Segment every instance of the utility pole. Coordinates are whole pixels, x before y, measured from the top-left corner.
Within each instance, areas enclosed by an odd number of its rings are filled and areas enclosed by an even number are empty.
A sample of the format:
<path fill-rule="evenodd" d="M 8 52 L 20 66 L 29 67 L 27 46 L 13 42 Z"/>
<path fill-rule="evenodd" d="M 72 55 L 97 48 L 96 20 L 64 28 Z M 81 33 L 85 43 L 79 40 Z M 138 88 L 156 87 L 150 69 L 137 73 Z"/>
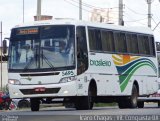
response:
<path fill-rule="evenodd" d="M 152 16 L 151 11 L 151 5 L 153 1 L 154 0 L 146 0 L 146 1 L 148 5 L 148 27 L 151 28 L 151 20 Z"/>
<path fill-rule="evenodd" d="M 23 24 L 24 22 L 24 0 L 23 1 Z"/>
<path fill-rule="evenodd" d="M 2 78 L 3 80 L 2 75 L 2 53 L 3 49 L 2 46 L 3 48 L 2 43 L 2 21 L 0 25 L 0 29 L 1 39 L 0 37 L 1 40 L 1 92 L 3 87 L 2 86 L 3 86 L 2 83 Z"/>
<path fill-rule="evenodd" d="M 119 0 L 119 25 L 124 25 L 123 16 L 123 0 Z"/>
<path fill-rule="evenodd" d="M 109 13 L 109 9 L 108 7 L 107 14 L 107 21 L 109 24 L 109 16 L 110 18 Z"/>
<path fill-rule="evenodd" d="M 41 0 L 37 0 L 37 21 L 41 20 Z"/>
<path fill-rule="evenodd" d="M 82 0 L 79 0 L 79 20 L 82 20 Z"/>

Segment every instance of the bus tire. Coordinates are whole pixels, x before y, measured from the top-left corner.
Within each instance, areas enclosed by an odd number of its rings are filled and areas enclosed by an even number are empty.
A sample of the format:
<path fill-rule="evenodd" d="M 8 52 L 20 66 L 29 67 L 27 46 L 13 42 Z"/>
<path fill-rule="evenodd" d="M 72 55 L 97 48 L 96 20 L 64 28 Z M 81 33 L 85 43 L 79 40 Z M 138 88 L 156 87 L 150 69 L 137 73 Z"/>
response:
<path fill-rule="evenodd" d="M 128 103 L 127 105 L 126 100 L 120 100 L 118 103 L 119 108 L 122 109 L 128 108 Z"/>
<path fill-rule="evenodd" d="M 40 100 L 37 98 L 31 98 L 30 101 L 31 111 L 39 111 L 40 105 Z"/>
<path fill-rule="evenodd" d="M 79 97 L 76 99 L 80 100 L 76 102 L 75 106 L 76 110 L 91 110 L 93 107 L 93 103 L 90 102 L 89 104 L 89 101 L 88 96 L 83 96 L 85 97 Z"/>
<path fill-rule="evenodd" d="M 132 88 L 132 92 L 129 100 L 128 99 L 129 107 L 130 108 L 137 108 L 138 100 L 138 90 L 135 84 L 134 84 Z"/>
<path fill-rule="evenodd" d="M 76 110 L 89 110 L 93 108 L 93 103 L 94 105 L 93 99 L 91 95 L 92 95 L 92 93 L 90 89 L 90 87 L 88 91 L 88 96 L 78 97 L 77 98 L 75 105 Z"/>
<path fill-rule="evenodd" d="M 27 100 L 22 100 L 18 102 L 18 108 L 25 108 L 30 107 L 30 102 Z"/>
<path fill-rule="evenodd" d="M 143 101 L 139 101 L 137 104 L 137 107 L 140 108 L 144 108 L 144 102 Z"/>
<path fill-rule="evenodd" d="M 92 110 L 91 109 L 93 108 L 94 102 L 92 93 L 91 89 L 89 89 L 88 94 L 88 109 Z"/>

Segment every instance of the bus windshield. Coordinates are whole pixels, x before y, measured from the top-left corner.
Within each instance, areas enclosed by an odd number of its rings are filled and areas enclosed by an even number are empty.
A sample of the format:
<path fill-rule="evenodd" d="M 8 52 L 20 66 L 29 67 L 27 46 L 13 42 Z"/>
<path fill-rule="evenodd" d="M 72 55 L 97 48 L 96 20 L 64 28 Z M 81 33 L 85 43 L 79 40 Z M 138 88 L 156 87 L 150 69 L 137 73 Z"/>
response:
<path fill-rule="evenodd" d="M 71 25 L 55 25 L 51 26 L 47 26 L 33 27 L 18 28 L 12 29 L 9 51 L 9 70 L 16 71 L 24 72 L 25 71 L 44 71 L 44 69 L 49 71 L 56 70 L 67 69 L 71 69 L 75 68 L 75 43 L 75 27 Z"/>

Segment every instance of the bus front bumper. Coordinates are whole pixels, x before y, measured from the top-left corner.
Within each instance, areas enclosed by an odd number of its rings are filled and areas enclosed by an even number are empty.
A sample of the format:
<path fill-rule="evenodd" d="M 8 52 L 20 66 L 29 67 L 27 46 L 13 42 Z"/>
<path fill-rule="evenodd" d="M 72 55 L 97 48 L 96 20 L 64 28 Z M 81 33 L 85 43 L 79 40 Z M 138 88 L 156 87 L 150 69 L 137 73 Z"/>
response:
<path fill-rule="evenodd" d="M 73 81 L 71 82 L 55 84 L 39 85 L 13 85 L 9 84 L 9 89 L 10 97 L 13 98 L 24 98 L 41 97 L 43 98 L 48 97 L 61 97 L 74 96 L 78 95 L 75 93 L 77 92 L 76 89 L 76 85 L 75 81 Z"/>

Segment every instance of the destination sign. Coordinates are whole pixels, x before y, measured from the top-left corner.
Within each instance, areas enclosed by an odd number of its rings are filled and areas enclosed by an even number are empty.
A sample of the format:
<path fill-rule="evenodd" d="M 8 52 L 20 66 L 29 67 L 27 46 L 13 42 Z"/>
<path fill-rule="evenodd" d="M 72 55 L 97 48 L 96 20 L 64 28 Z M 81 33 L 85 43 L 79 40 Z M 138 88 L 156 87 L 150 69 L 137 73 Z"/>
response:
<path fill-rule="evenodd" d="M 22 35 L 33 34 L 37 34 L 38 32 L 38 28 L 21 28 L 23 29 L 18 29 L 17 31 L 17 35 Z"/>

